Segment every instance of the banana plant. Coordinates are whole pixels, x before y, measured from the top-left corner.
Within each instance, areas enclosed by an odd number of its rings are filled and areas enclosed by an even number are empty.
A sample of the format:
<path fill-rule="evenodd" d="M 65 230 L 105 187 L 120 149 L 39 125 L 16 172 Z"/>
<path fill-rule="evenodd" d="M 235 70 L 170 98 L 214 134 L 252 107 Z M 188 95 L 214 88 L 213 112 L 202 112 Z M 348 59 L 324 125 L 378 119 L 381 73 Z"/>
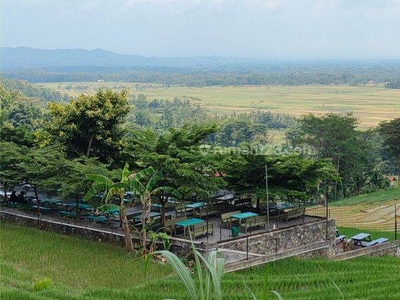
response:
<path fill-rule="evenodd" d="M 109 178 L 105 176 L 96 174 L 86 174 L 87 178 L 93 181 L 93 183 L 91 187 L 82 200 L 86 201 L 90 200 L 93 196 L 99 193 L 103 193 L 102 204 L 98 209 L 98 211 L 106 211 L 113 208 L 118 208 L 120 213 L 120 218 L 125 237 L 125 246 L 127 251 L 133 254 L 134 250 L 132 239 L 132 235 L 130 230 L 128 221 L 126 215 L 126 208 L 124 200 L 124 196 L 125 192 L 129 187 L 129 167 L 128 163 L 126 163 L 122 172 L 121 178 L 120 182 L 114 182 Z M 116 205 L 110 204 L 111 197 L 118 197 L 120 204 Z"/>
<path fill-rule="evenodd" d="M 141 241 L 143 254 L 146 254 L 147 250 L 146 246 L 148 225 L 150 221 L 151 201 L 151 196 L 160 192 L 167 193 L 171 194 L 180 199 L 180 195 L 178 191 L 171 187 L 165 186 L 159 187 L 155 187 L 157 183 L 161 178 L 161 173 L 153 167 L 148 167 L 148 168 L 141 170 L 138 172 L 129 176 L 129 190 L 139 197 L 142 205 L 142 228 Z"/>

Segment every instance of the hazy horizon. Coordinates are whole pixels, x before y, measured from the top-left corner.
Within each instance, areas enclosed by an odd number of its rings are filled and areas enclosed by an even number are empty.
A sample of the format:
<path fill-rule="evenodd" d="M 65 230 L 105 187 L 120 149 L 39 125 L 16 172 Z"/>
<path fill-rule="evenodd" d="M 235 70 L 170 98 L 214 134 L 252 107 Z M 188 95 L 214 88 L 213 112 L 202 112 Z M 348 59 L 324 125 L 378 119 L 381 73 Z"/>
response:
<path fill-rule="evenodd" d="M 39 49 L 79 49 L 92 50 L 98 48 L 120 54 L 138 55 L 148 57 L 227 57 L 275 60 L 349 60 L 400 59 L 400 0 L 324 0 L 245 0 L 95 0 L 3 0 L 1 4 L 1 47 L 29 47 Z"/>

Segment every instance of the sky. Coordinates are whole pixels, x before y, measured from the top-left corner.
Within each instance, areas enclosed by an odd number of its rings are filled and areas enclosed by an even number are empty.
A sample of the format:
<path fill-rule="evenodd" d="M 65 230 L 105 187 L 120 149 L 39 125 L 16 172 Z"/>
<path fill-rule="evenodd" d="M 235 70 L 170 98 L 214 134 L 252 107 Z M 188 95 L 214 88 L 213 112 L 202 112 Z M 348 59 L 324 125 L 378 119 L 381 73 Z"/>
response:
<path fill-rule="evenodd" d="M 254 58 L 278 60 L 363 59 L 400 59 L 400 0 L 1 0 L 1 31 L 0 42 L 2 47 L 16 47 L 21 46 L 45 49 L 68 49 L 79 48 L 88 50 L 99 48 L 121 54 L 164 57 L 224 56 L 243 58 Z"/>

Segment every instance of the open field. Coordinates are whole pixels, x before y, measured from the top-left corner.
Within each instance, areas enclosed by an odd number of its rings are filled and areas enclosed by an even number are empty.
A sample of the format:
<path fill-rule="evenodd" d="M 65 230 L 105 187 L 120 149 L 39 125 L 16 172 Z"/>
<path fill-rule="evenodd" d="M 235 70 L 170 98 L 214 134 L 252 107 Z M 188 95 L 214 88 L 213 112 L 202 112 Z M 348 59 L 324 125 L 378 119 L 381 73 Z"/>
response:
<path fill-rule="evenodd" d="M 339 201 L 330 203 L 329 208 L 330 218 L 335 219 L 338 227 L 355 228 L 362 230 L 369 230 L 385 232 L 395 232 L 395 217 L 397 217 L 397 229 L 400 235 L 400 188 L 394 188 L 367 194 L 343 199 Z"/>
<path fill-rule="evenodd" d="M 76 91 L 75 87 L 86 87 L 84 93 L 95 93 L 100 87 L 107 87 L 120 90 L 127 89 L 131 95 L 144 94 L 150 99 L 167 99 L 171 100 L 176 97 L 184 97 L 199 101 L 213 113 L 218 114 L 226 114 L 234 112 L 250 112 L 258 109 L 262 110 L 299 116 L 309 113 L 322 114 L 330 112 L 339 113 L 353 112 L 356 117 L 360 119 L 360 128 L 366 128 L 376 126 L 380 121 L 394 119 L 400 115 L 400 90 L 386 89 L 381 86 L 370 85 L 364 86 L 337 86 L 333 85 L 325 86 L 227 86 L 195 87 L 165 87 L 154 84 L 142 84 L 127 82 L 83 82 L 81 83 L 42 83 L 38 85 L 75 96 L 81 94 L 82 90 Z M 66 85 L 73 88 L 66 90 Z"/>
<path fill-rule="evenodd" d="M 395 224 L 395 215 L 397 216 L 398 230 L 400 232 L 400 187 L 391 189 L 349 198 L 330 204 L 330 214 L 331 218 L 335 219 L 337 226 L 346 227 L 351 227 L 368 230 L 381 231 L 390 231 L 394 232 Z"/>
<path fill-rule="evenodd" d="M 378 205 L 371 203 L 356 204 L 350 206 L 330 207 L 330 214 L 331 218 L 336 220 L 337 226 L 344 227 L 354 227 L 365 230 L 384 231 L 394 231 L 395 227 L 395 203 L 396 205 L 398 229 L 400 231 L 400 199 L 386 202 Z"/>

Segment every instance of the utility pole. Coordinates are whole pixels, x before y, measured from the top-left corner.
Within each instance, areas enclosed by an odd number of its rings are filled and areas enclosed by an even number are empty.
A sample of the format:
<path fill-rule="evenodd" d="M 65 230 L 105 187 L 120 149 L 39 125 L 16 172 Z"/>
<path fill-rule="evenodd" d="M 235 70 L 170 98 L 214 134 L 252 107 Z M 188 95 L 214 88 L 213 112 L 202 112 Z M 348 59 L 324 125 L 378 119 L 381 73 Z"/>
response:
<path fill-rule="evenodd" d="M 265 165 L 265 169 L 266 191 L 267 208 L 267 227 L 268 231 L 270 227 L 270 222 L 269 205 L 269 198 L 268 181 L 268 168 L 266 163 Z"/>

